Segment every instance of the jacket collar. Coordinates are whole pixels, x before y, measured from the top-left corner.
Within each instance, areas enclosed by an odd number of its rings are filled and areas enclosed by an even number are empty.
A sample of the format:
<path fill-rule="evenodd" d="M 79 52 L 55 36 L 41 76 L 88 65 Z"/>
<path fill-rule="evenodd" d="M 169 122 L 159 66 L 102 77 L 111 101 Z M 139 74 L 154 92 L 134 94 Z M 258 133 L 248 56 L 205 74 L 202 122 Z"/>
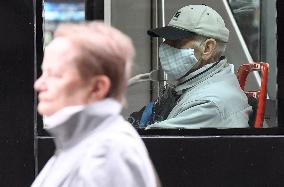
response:
<path fill-rule="evenodd" d="M 213 76 L 215 74 L 221 71 L 226 67 L 230 67 L 230 64 L 228 64 L 226 59 L 224 58 L 219 61 L 214 63 L 208 64 L 197 70 L 189 74 L 185 77 L 181 79 L 178 81 L 178 85 L 176 86 L 175 91 L 178 92 L 178 93 L 196 86 L 198 84 Z"/>
<path fill-rule="evenodd" d="M 86 106 L 82 109 L 72 113 L 69 117 L 57 124 L 47 128 L 46 129 L 51 135 L 55 137 L 55 143 L 57 151 L 62 149 L 66 149 L 73 146 L 79 142 L 91 132 L 99 128 L 102 123 L 109 117 L 114 115 L 118 115 L 121 111 L 122 107 L 120 103 L 113 99 L 108 98 L 101 101 L 98 101 L 92 104 Z"/>

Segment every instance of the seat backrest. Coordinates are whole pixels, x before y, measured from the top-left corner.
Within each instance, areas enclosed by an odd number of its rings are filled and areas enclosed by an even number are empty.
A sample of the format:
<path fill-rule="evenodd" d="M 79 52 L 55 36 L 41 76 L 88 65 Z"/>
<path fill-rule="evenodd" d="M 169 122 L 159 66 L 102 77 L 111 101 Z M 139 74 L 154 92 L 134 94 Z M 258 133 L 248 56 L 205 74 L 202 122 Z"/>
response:
<path fill-rule="evenodd" d="M 267 85 L 268 75 L 269 63 L 260 62 L 256 63 L 242 64 L 239 68 L 237 73 L 237 77 L 241 88 L 246 94 L 248 98 L 249 104 L 251 104 L 253 108 L 255 114 L 256 115 L 252 117 L 256 120 L 250 120 L 251 124 L 250 125 L 255 128 L 261 128 L 263 124 L 264 115 L 265 111 L 265 107 L 267 92 Z M 248 74 L 253 71 L 260 71 L 261 73 L 261 80 L 260 89 L 255 91 L 244 91 L 245 87 L 246 81 Z"/>

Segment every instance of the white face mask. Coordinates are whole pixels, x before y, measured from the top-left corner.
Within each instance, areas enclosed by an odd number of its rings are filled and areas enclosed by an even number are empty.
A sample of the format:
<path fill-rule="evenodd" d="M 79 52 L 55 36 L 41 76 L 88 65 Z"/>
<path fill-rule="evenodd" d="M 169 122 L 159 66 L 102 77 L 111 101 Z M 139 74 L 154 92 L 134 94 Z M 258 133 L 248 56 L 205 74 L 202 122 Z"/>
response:
<path fill-rule="evenodd" d="M 169 79 L 176 80 L 177 80 L 183 76 L 190 70 L 191 70 L 194 65 L 198 63 L 198 61 L 195 56 L 194 53 L 194 49 L 188 48 L 182 49 L 178 49 L 164 43 L 162 43 L 159 48 L 159 56 L 162 68 L 166 72 L 169 77 Z"/>

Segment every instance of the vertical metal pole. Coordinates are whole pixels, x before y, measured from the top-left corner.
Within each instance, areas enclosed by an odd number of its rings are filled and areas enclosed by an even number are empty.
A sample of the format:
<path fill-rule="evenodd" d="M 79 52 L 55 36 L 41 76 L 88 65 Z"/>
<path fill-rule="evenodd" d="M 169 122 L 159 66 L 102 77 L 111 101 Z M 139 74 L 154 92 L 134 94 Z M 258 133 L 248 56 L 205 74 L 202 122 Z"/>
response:
<path fill-rule="evenodd" d="M 160 0 L 160 22 L 159 27 L 164 27 L 165 25 L 165 2 L 164 0 Z M 166 80 L 167 78 L 167 74 L 163 72 L 164 73 L 160 74 L 160 76 L 162 80 Z M 164 40 L 163 38 L 159 38 L 159 44 L 161 44 Z M 163 82 L 162 85 L 165 86 L 166 84 L 166 82 Z"/>
<path fill-rule="evenodd" d="M 157 38 L 151 38 L 151 69 L 157 69 L 159 68 L 158 49 L 159 42 Z M 152 6 L 151 12 L 152 16 L 151 17 L 151 28 L 156 28 L 159 26 L 158 11 L 158 0 L 152 0 L 151 4 L 152 2 L 151 8 Z M 157 82 L 151 82 L 151 99 L 153 100 L 158 97 L 159 97 L 159 83 Z"/>
<path fill-rule="evenodd" d="M 152 28 L 156 28 L 165 26 L 165 4 L 164 0 L 152 0 Z M 162 38 L 151 38 L 152 60 L 152 69 L 160 69 L 159 64 L 159 46 L 163 40 Z M 159 83 L 161 82 L 152 82 L 152 99 L 159 97 L 160 92 L 160 88 L 164 86 L 165 84 L 165 82 Z M 162 79 L 167 75 L 161 74 L 163 75 L 158 75 L 162 77 L 161 79 Z"/>
<path fill-rule="evenodd" d="M 165 25 L 165 1 L 164 0 L 160 0 L 160 15 L 159 19 L 160 17 L 160 22 L 159 27 L 164 27 Z"/>
<path fill-rule="evenodd" d="M 266 101 L 266 105 L 265 118 L 268 123 L 270 127 L 278 125 L 277 118 L 278 118 L 277 113 L 277 56 L 277 25 L 276 20 L 277 16 L 276 5 L 276 0 L 270 0 L 268 1 L 260 1 L 260 30 L 261 28 L 260 36 L 261 40 L 260 41 L 260 47 L 261 61 L 265 61 L 265 62 L 269 63 L 269 73 L 267 87 L 267 93 L 270 99 Z"/>
<path fill-rule="evenodd" d="M 269 63 L 269 74 L 274 76 L 269 76 L 268 85 L 268 93 L 271 99 L 276 100 L 276 89 L 276 78 L 277 70 L 276 66 L 277 62 L 277 29 L 276 18 L 277 14 L 276 9 L 276 0 L 272 0 L 268 1 L 261 1 L 260 4 L 261 12 L 260 25 L 261 33 L 260 31 L 261 39 L 260 45 L 261 47 L 261 61 L 264 61 Z"/>
<path fill-rule="evenodd" d="M 107 24 L 111 25 L 111 0 L 104 0 L 104 22 Z"/>

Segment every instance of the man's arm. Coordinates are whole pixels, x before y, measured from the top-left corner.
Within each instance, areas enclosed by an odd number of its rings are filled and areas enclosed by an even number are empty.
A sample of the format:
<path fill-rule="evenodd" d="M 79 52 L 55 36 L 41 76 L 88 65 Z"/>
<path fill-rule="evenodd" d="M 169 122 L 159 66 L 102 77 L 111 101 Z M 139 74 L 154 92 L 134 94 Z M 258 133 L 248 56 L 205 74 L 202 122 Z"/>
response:
<path fill-rule="evenodd" d="M 222 119 L 221 114 L 218 107 L 217 106 L 214 102 L 207 100 L 197 100 L 199 101 L 194 101 L 182 104 L 180 107 L 176 106 L 173 110 L 174 114 L 170 116 L 166 120 L 149 125 L 146 129 L 161 128 L 184 128 L 191 129 L 208 128 L 212 128 L 212 127 L 216 128 L 217 124 L 220 123 L 221 124 L 223 120 Z"/>

